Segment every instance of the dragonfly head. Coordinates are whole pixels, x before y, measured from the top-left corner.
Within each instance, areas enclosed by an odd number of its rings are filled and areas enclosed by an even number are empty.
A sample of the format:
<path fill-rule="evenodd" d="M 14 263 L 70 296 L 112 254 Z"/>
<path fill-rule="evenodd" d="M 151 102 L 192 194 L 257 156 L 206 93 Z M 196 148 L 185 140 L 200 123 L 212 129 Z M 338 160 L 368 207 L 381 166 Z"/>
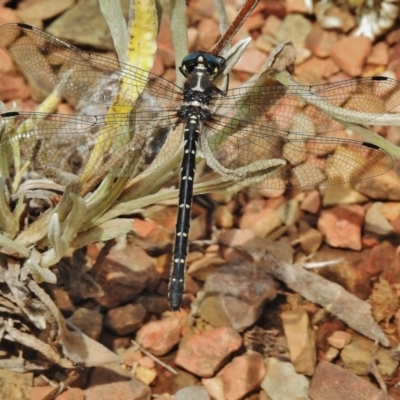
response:
<path fill-rule="evenodd" d="M 206 52 L 199 51 L 190 54 L 186 56 L 183 60 L 180 68 L 179 69 L 184 76 L 187 77 L 195 71 L 204 72 L 205 70 L 212 80 L 213 79 L 220 74 L 223 70 L 225 66 L 225 61 L 224 57 L 216 56 Z"/>

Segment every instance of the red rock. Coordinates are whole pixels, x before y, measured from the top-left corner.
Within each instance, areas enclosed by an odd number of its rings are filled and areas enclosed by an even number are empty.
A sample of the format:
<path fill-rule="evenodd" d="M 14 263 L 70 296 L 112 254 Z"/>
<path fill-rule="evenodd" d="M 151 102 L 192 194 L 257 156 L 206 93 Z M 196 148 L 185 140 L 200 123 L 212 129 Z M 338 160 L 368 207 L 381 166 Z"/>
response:
<path fill-rule="evenodd" d="M 323 78 L 328 79 L 329 83 L 331 80 L 333 75 L 337 74 L 340 70 L 338 66 L 335 64 L 331 58 L 328 58 L 326 61 L 325 67 L 322 76 Z"/>
<path fill-rule="evenodd" d="M 185 342 L 181 342 L 181 345 L 177 353 L 176 360 L 176 364 L 197 375 L 205 378 L 213 376 L 231 354 L 238 350 L 242 344 L 242 340 L 240 336 L 234 329 L 227 327 L 222 327 L 205 332 L 195 334 L 187 339 Z"/>
<path fill-rule="evenodd" d="M 306 48 L 310 49 L 316 56 L 323 58 L 330 56 L 331 50 L 333 46 L 338 40 L 338 35 L 335 31 L 323 29 L 319 24 L 314 24 L 312 30 L 308 36 L 305 44 Z"/>
<path fill-rule="evenodd" d="M 388 33 L 385 38 L 386 42 L 390 45 L 394 45 L 400 43 L 400 29 L 396 29 L 389 32 Z"/>
<path fill-rule="evenodd" d="M 249 393 L 258 389 L 266 373 L 266 369 L 263 358 L 259 353 L 255 352 L 236 357 L 219 372 L 217 376 L 221 378 L 223 383 L 225 399 L 228 400 L 239 400 L 243 398 Z"/>
<path fill-rule="evenodd" d="M 386 66 L 388 64 L 389 60 L 389 52 L 388 45 L 384 42 L 379 42 L 373 46 L 371 52 L 366 61 L 367 63 L 371 64 L 382 65 Z"/>
<path fill-rule="evenodd" d="M 319 84 L 323 81 L 323 77 L 326 73 L 326 68 L 331 69 L 331 62 L 327 59 L 323 59 L 313 56 L 308 59 L 300 64 L 296 67 L 295 74 L 303 84 Z"/>
<path fill-rule="evenodd" d="M 332 46 L 331 56 L 335 63 L 346 73 L 352 77 L 356 77 L 361 75 L 364 63 L 371 51 L 372 44 L 370 39 L 364 36 L 358 37 L 344 37 Z"/>
<path fill-rule="evenodd" d="M 388 241 L 383 241 L 372 248 L 370 255 L 367 260 L 364 267 L 369 276 L 372 277 L 379 275 L 384 269 L 384 268 L 392 263 L 396 256 L 395 252 L 396 250 L 394 246 Z"/>
<path fill-rule="evenodd" d="M 169 18 L 163 13 L 160 24 L 159 33 L 157 39 L 157 52 L 162 61 L 164 67 L 172 67 L 175 65 L 175 61 L 173 47 L 171 27 Z"/>
<path fill-rule="evenodd" d="M 311 381 L 309 392 L 309 396 L 314 400 L 344 400 L 387 400 L 386 394 L 381 391 L 367 381 L 348 371 L 340 367 L 325 361 L 321 361 L 318 365 Z"/>
<path fill-rule="evenodd" d="M 246 29 L 247 31 L 251 31 L 259 29 L 263 26 L 265 21 L 265 17 L 260 13 L 255 13 L 257 14 L 252 13 L 245 21 L 242 27 L 242 29 Z"/>
<path fill-rule="evenodd" d="M 172 348 L 178 344 L 180 339 L 182 326 L 179 318 L 175 317 L 170 317 L 159 320 L 150 322 L 144 325 L 136 334 L 136 341 L 142 345 L 144 349 L 157 356 L 161 356 L 167 354 Z"/>
<path fill-rule="evenodd" d="M 110 330 L 115 333 L 119 335 L 126 335 L 130 333 L 134 332 L 141 326 L 146 315 L 146 309 L 140 304 L 127 304 L 127 305 L 109 310 L 105 319 L 105 326 Z"/>
<path fill-rule="evenodd" d="M 381 277 L 387 281 L 391 284 L 397 284 L 400 280 L 400 246 L 396 248 L 395 256 L 392 262 L 389 264 L 384 265 L 384 269 L 382 273 Z"/>
<path fill-rule="evenodd" d="M 264 237 L 277 228 L 282 224 L 282 219 L 278 209 L 285 201 L 285 198 L 281 197 L 267 200 L 265 202 L 259 201 L 250 202 L 244 209 L 244 213 L 239 222 L 239 227 L 242 229 L 249 229 L 253 230 L 255 234 L 261 237 Z"/>
<path fill-rule="evenodd" d="M 51 393 L 54 389 L 53 387 L 49 386 L 38 386 L 32 388 L 31 393 L 30 400 L 41 400 Z"/>
<path fill-rule="evenodd" d="M 248 73 L 253 74 L 259 72 L 261 66 L 266 59 L 266 55 L 262 52 L 258 50 L 246 49 L 242 56 L 238 61 L 233 68 L 234 71 L 239 71 Z"/>
<path fill-rule="evenodd" d="M 301 210 L 306 211 L 312 214 L 316 214 L 319 212 L 321 205 L 321 198 L 320 194 L 318 190 L 313 190 L 309 192 L 308 192 L 305 197 L 302 201 L 300 207 Z"/>
<path fill-rule="evenodd" d="M 128 399 L 133 400 L 141 400 L 150 398 L 150 388 L 137 379 L 131 376 L 131 373 L 118 366 L 113 365 L 111 366 L 105 366 L 93 369 L 91 373 L 87 388 L 85 391 L 85 400 L 124 400 Z"/>
<path fill-rule="evenodd" d="M 56 400 L 85 400 L 85 394 L 83 390 L 79 388 L 74 388 L 68 387 L 65 391 L 56 397 Z"/>
<path fill-rule="evenodd" d="M 348 206 L 337 206 L 327 210 L 323 210 L 318 221 L 318 229 L 324 234 L 326 242 L 333 247 L 341 247 L 355 250 L 359 250 L 362 248 L 361 241 L 361 229 L 364 213 L 364 209 L 358 205 L 352 205 Z"/>
<path fill-rule="evenodd" d="M 29 97 L 31 93 L 29 88 L 24 81 L 23 77 L 19 76 L 12 76 L 1 73 L 0 76 L 0 100 L 4 102 L 5 101 L 20 99 L 25 99 Z"/>
<path fill-rule="evenodd" d="M 6 7 L 0 7 L 0 26 L 4 24 L 11 23 L 17 23 L 22 21 L 16 12 L 16 11 L 10 8 Z"/>
<path fill-rule="evenodd" d="M 140 237 L 149 237 L 155 231 L 159 229 L 157 223 L 153 221 L 147 220 L 143 220 L 139 218 L 133 218 L 132 223 L 132 227 L 136 235 Z"/>
<path fill-rule="evenodd" d="M 211 49 L 218 39 L 220 35 L 219 26 L 217 22 L 213 19 L 209 18 L 204 18 L 200 20 L 197 28 L 199 32 L 198 41 L 199 49 L 206 50 Z"/>
<path fill-rule="evenodd" d="M 0 52 L 0 73 L 3 74 L 8 74 L 12 73 L 16 71 L 16 67 L 11 58 L 1 47 Z M 0 11 L 1 13 L 1 9 L 0 7 Z"/>
<path fill-rule="evenodd" d="M 103 289 L 105 296 L 95 298 L 98 303 L 107 308 L 112 308 L 129 301 L 135 298 L 146 287 L 154 287 L 159 280 L 159 276 L 156 271 L 153 259 L 146 254 L 141 248 L 131 245 L 126 245 L 123 249 L 119 249 L 115 245 L 111 250 L 102 263 L 97 281 Z"/>

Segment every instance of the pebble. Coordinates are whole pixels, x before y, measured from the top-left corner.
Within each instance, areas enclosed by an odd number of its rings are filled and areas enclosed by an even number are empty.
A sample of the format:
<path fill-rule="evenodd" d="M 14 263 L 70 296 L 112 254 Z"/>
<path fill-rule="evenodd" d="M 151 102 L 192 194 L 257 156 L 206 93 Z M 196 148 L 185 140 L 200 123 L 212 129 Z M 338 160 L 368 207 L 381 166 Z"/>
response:
<path fill-rule="evenodd" d="M 370 55 L 372 46 L 370 39 L 364 36 L 355 37 L 349 36 L 341 39 L 333 45 L 331 52 L 331 56 L 333 60 L 338 66 L 339 68 L 351 77 L 357 77 L 361 75 L 365 60 Z"/>
<path fill-rule="evenodd" d="M 47 32 L 61 39 L 76 45 L 87 46 L 101 50 L 114 50 L 113 42 L 109 28 L 100 10 L 99 4 L 97 0 L 79 0 L 74 6 L 69 9 L 48 26 Z M 125 16 L 128 16 L 128 1 L 121 2 Z"/>
<path fill-rule="evenodd" d="M 265 364 L 266 362 L 267 373 L 261 384 L 262 389 L 267 393 L 269 400 L 310 400 L 308 393 L 309 381 L 305 376 L 297 373 L 291 363 L 282 361 L 277 358 L 270 357 L 266 359 Z M 333 400 L 330 398 L 325 396 L 324 400 Z"/>
<path fill-rule="evenodd" d="M 383 214 L 381 209 L 383 204 L 382 202 L 374 202 L 370 208 L 369 207 L 365 215 L 364 227 L 365 231 L 373 233 L 384 236 L 392 234 L 394 231 L 393 227 Z"/>
<path fill-rule="evenodd" d="M 338 247 L 347 248 L 355 250 L 359 250 L 362 248 L 361 239 L 361 227 L 363 222 L 364 210 L 360 205 L 351 205 L 349 206 L 338 206 L 323 210 L 322 211 L 318 220 L 318 228 L 323 234 L 327 243 L 333 247 Z"/>
<path fill-rule="evenodd" d="M 94 368 L 91 372 L 85 393 L 85 400 L 124 400 L 128 399 L 133 400 L 149 400 L 151 395 L 150 388 L 139 380 L 131 376 L 130 373 L 119 366 L 114 365 L 101 366 L 103 367 Z"/>
<path fill-rule="evenodd" d="M 175 393 L 175 400 L 211 400 L 211 398 L 207 391 L 208 390 L 204 387 L 196 386 L 189 386 L 191 387 L 186 387 L 179 390 Z"/>
<path fill-rule="evenodd" d="M 274 280 L 262 270 L 255 267 L 247 263 L 237 261 L 221 267 L 215 272 L 208 275 L 203 290 L 205 294 L 199 305 L 199 313 L 202 319 L 216 327 L 223 326 L 230 326 L 239 331 L 241 331 L 255 323 L 260 316 L 266 301 L 270 301 L 276 297 L 276 290 Z"/>
<path fill-rule="evenodd" d="M 300 207 L 301 210 L 306 211 L 312 214 L 316 214 L 319 212 L 321 205 L 321 198 L 320 194 L 318 190 L 313 190 L 309 192 L 308 192 L 305 197 L 302 201 Z"/>
<path fill-rule="evenodd" d="M 105 294 L 101 297 L 96 297 L 96 301 L 101 305 L 107 308 L 112 308 L 132 300 L 138 296 L 146 287 L 154 287 L 160 278 L 155 268 L 153 259 L 146 254 L 142 249 L 136 246 L 127 245 L 122 248 L 114 246 L 102 262 L 97 281 L 101 286 Z"/>
<path fill-rule="evenodd" d="M 0 399 L 31 399 L 30 395 L 32 386 L 33 377 L 33 373 L 24 373 L 14 372 L 10 370 L 4 369 L 0 369 Z M 36 397 L 36 399 L 39 400 L 39 397 Z"/>
<path fill-rule="evenodd" d="M 382 175 L 359 181 L 355 184 L 354 188 L 358 191 L 372 199 L 383 200 L 400 201 L 400 178 L 395 171 L 392 170 Z"/>
<path fill-rule="evenodd" d="M 73 314 L 69 319 L 70 322 L 84 333 L 91 338 L 95 340 L 99 340 L 103 327 L 103 316 L 98 309 L 90 309 L 83 307 L 79 307 Z"/>
<path fill-rule="evenodd" d="M 144 349 L 157 356 L 161 356 L 166 354 L 174 347 L 178 344 L 181 336 L 181 322 L 179 318 L 175 317 L 168 317 L 160 320 L 152 321 L 147 323 L 140 328 L 136 334 L 136 340 Z"/>
<path fill-rule="evenodd" d="M 228 327 L 216 328 L 210 331 L 198 333 L 194 334 L 185 341 L 181 343 L 175 360 L 176 364 L 182 367 L 196 375 L 206 378 L 212 377 L 225 362 L 229 355 L 237 351 L 242 346 L 242 339 L 238 333 L 233 329 Z"/>
<path fill-rule="evenodd" d="M 297 309 L 293 310 L 284 311 L 281 315 L 284 331 L 290 354 L 290 358 L 297 373 L 308 375 L 312 375 L 315 368 L 316 360 L 315 336 L 310 326 L 310 323 L 308 315 L 304 308 L 298 307 Z"/>
<path fill-rule="evenodd" d="M 335 331 L 327 340 L 330 345 L 337 349 L 343 349 L 345 346 L 351 342 L 352 337 L 348 332 L 340 331 Z"/>
<path fill-rule="evenodd" d="M 266 369 L 263 358 L 260 353 L 253 352 L 236 357 L 219 372 L 218 376 L 222 381 L 224 389 L 224 395 L 226 400 L 239 400 L 244 398 L 248 394 L 260 388 L 260 385 L 266 373 Z"/>
<path fill-rule="evenodd" d="M 134 332 L 141 326 L 146 315 L 146 309 L 140 304 L 128 304 L 121 307 L 117 307 L 112 309 L 108 311 L 105 320 L 105 325 L 108 329 L 117 334 L 123 336 Z"/>
<path fill-rule="evenodd" d="M 351 343 L 350 343 L 344 347 L 340 354 L 340 357 L 346 370 L 357 375 L 365 375 L 369 374 L 373 357 L 376 357 L 376 361 L 378 370 L 383 377 L 390 378 L 395 372 L 398 365 L 398 361 L 395 361 L 390 355 L 390 350 L 380 347 L 378 351 L 374 351 L 376 345 L 370 340 L 358 334 L 353 334 Z"/>
<path fill-rule="evenodd" d="M 323 29 L 319 24 L 314 24 L 311 31 L 306 40 L 305 46 L 313 52 L 317 56 L 321 58 L 325 58 L 330 56 L 333 45 L 338 41 L 338 35 L 336 31 Z"/>
<path fill-rule="evenodd" d="M 322 361 L 318 365 L 311 381 L 309 392 L 309 396 L 314 400 L 344 400 L 342 399 L 351 400 L 388 400 L 387 395 L 366 380 L 359 377 L 348 370 L 326 361 Z"/>
<path fill-rule="evenodd" d="M 24 23 L 28 23 L 31 21 L 46 20 L 54 17 L 68 10 L 68 9 L 76 3 L 72 0 L 55 1 L 51 0 L 37 0 L 34 2 L 22 2 L 17 9 L 16 13 L 21 19 Z"/>

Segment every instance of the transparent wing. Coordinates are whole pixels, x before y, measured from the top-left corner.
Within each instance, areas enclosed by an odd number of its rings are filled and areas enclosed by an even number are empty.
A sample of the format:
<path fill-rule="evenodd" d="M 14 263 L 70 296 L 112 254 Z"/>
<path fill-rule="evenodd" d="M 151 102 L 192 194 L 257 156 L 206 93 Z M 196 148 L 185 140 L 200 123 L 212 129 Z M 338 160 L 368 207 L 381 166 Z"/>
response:
<path fill-rule="evenodd" d="M 0 27 L 0 47 L 7 51 L 20 68 L 34 77 L 40 85 L 50 90 L 56 87 L 59 92 L 67 98 L 69 97 L 107 105 L 133 106 L 138 94 L 143 93 L 141 88 L 146 87 L 146 105 L 153 108 L 166 109 L 176 108 L 182 99 L 181 90 L 170 82 L 158 76 L 130 65 L 122 63 L 113 59 L 81 50 L 53 36 L 28 25 L 20 24 L 8 24 Z M 128 87 L 122 94 L 118 83 L 123 79 L 128 83 Z M 118 92 L 118 101 L 113 102 Z"/>
<path fill-rule="evenodd" d="M 229 90 L 226 97 L 219 97 L 213 100 L 213 120 L 206 124 L 205 131 L 201 144 L 209 165 L 228 179 L 232 179 L 242 185 L 260 188 L 270 188 L 303 187 L 319 185 L 330 185 L 364 179 L 385 173 L 392 168 L 393 162 L 391 156 L 385 151 L 376 146 L 364 142 L 345 139 L 346 135 L 345 130 L 359 124 L 367 124 L 377 117 L 392 110 L 400 104 L 400 83 L 393 79 L 379 78 L 367 78 L 313 86 L 250 86 Z M 334 119 L 338 107 L 340 107 L 340 118 Z"/>
<path fill-rule="evenodd" d="M 291 86 L 276 85 L 272 86 L 250 86 L 229 90 L 225 98 L 218 97 L 213 102 L 214 110 L 219 114 L 244 121 L 262 123 L 259 117 L 263 117 L 265 122 L 272 122 L 281 130 L 294 131 L 305 134 L 327 134 L 345 129 L 344 125 L 331 117 L 335 114 L 335 107 L 341 107 L 340 116 L 341 120 L 353 121 L 353 124 L 367 124 L 378 116 L 391 111 L 400 104 L 400 83 L 393 79 L 378 77 L 372 77 L 312 86 L 305 85 Z M 351 127 L 351 123 L 347 123 L 346 128 Z"/>
<path fill-rule="evenodd" d="M 66 172 L 79 176 L 85 168 L 89 160 L 95 163 L 92 168 L 95 174 L 99 176 L 109 175 L 120 176 L 125 172 L 119 167 L 135 152 L 139 153 L 144 167 L 152 162 L 155 156 L 161 152 L 163 159 L 171 158 L 177 150 L 181 142 L 181 136 L 170 134 L 173 128 L 174 117 L 169 112 L 159 113 L 157 119 L 151 118 L 150 113 L 128 114 L 114 114 L 110 116 L 78 116 L 57 114 L 25 113 L 10 112 L 0 115 L 0 153 L 4 156 L 11 155 L 32 162 L 36 171 L 48 176 L 54 176 L 50 171 L 56 170 L 60 173 Z M 95 149 L 96 153 L 94 157 L 92 153 Z"/>
<path fill-rule="evenodd" d="M 392 157 L 385 151 L 374 145 L 364 142 L 339 138 L 307 135 L 280 130 L 271 123 L 261 125 L 223 117 L 216 117 L 213 122 L 207 123 L 201 138 L 201 146 L 208 164 L 217 172 L 228 179 L 232 180 L 243 186 L 253 187 L 259 189 L 265 188 L 282 189 L 295 187 L 300 188 L 321 185 L 333 185 L 365 179 L 385 173 L 393 167 Z"/>

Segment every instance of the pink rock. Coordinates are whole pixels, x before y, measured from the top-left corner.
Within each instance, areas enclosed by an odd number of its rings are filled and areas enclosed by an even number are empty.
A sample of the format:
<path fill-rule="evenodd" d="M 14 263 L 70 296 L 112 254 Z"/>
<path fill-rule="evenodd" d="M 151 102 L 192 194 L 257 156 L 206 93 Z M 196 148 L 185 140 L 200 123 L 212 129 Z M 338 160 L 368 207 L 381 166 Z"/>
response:
<path fill-rule="evenodd" d="M 306 194 L 306 196 L 301 203 L 300 209 L 304 211 L 306 211 L 312 214 L 316 214 L 318 213 L 321 206 L 321 198 L 320 194 L 318 190 L 312 190 L 312 191 Z"/>
<path fill-rule="evenodd" d="M 23 77 L 19 76 L 12 76 L 0 73 L 0 101 L 6 101 L 20 99 L 25 99 L 29 97 L 31 93 L 30 89 L 26 84 Z"/>
<path fill-rule="evenodd" d="M 140 329 L 138 331 L 136 335 L 136 341 L 142 345 L 144 349 L 157 356 L 162 356 L 169 352 L 173 347 L 179 343 L 181 332 L 181 323 L 178 317 L 169 317 L 159 320 L 150 322 L 146 324 Z"/>
<path fill-rule="evenodd" d="M 65 391 L 56 397 L 56 400 L 85 400 L 85 394 L 83 390 L 79 388 L 69 387 L 65 390 Z"/>
<path fill-rule="evenodd" d="M 260 385 L 266 373 L 266 369 L 263 358 L 260 353 L 253 352 L 255 353 L 249 353 L 235 358 L 218 373 L 218 377 L 222 378 L 224 389 L 225 399 L 230 400 L 239 400 L 245 397 L 247 394 L 260 388 Z"/>
<path fill-rule="evenodd" d="M 366 61 L 366 63 L 386 66 L 388 64 L 389 60 L 389 50 L 388 45 L 384 42 L 379 42 L 372 47 L 371 53 L 368 57 Z"/>
<path fill-rule="evenodd" d="M 222 327 L 206 332 L 195 334 L 182 343 L 177 353 L 176 364 L 197 375 L 206 378 L 213 376 L 225 361 L 229 355 L 238 350 L 242 344 L 242 340 L 239 334 L 233 329 L 229 327 Z"/>
<path fill-rule="evenodd" d="M 0 7 L 0 26 L 4 24 L 11 23 L 16 23 L 21 22 L 21 20 L 17 13 L 13 9 L 6 7 Z M 1 2 L 2 5 L 5 2 Z"/>
<path fill-rule="evenodd" d="M 161 19 L 158 37 L 157 38 L 157 52 L 161 60 L 162 60 L 163 66 L 168 67 L 173 67 L 175 63 L 173 45 L 172 39 L 172 35 L 169 18 L 163 15 Z"/>
<path fill-rule="evenodd" d="M 387 400 L 387 395 L 368 382 L 368 381 L 340 367 L 325 361 L 321 361 L 318 365 L 311 381 L 309 392 L 309 396 L 314 400 L 373 400 Z"/>
<path fill-rule="evenodd" d="M 364 209 L 358 205 L 351 205 L 349 206 L 342 206 L 332 207 L 331 209 L 323 210 L 318 221 L 318 229 L 324 234 L 326 242 L 333 247 L 341 247 L 355 250 L 359 250 L 362 248 L 361 239 L 361 229 L 364 213 Z"/>
<path fill-rule="evenodd" d="M 352 77 L 356 77 L 361 75 L 364 63 L 371 51 L 372 44 L 370 39 L 364 36 L 354 37 L 350 36 L 348 37 L 344 37 L 332 46 L 331 56 L 337 65 L 347 74 Z"/>
<path fill-rule="evenodd" d="M 245 50 L 241 57 L 238 61 L 233 68 L 235 71 L 239 71 L 246 72 L 252 74 L 259 72 L 259 69 L 264 61 L 265 61 L 266 57 L 265 53 L 255 49 L 253 50 Z"/>
<path fill-rule="evenodd" d="M 93 369 L 91 373 L 87 388 L 85 391 L 85 400 L 124 400 L 128 399 L 133 400 L 141 400 L 150 398 L 150 388 L 136 378 L 132 377 L 130 373 L 119 366 L 113 365 L 111 366 L 105 366 Z"/>
<path fill-rule="evenodd" d="M 296 69 L 295 74 L 302 83 L 307 84 L 320 84 L 323 79 L 322 77 L 327 75 L 327 70 L 332 71 L 332 67 L 330 59 L 323 59 L 313 56 L 308 59 L 300 64 Z"/>
<path fill-rule="evenodd" d="M 313 52 L 317 56 L 323 58 L 328 57 L 334 44 L 338 41 L 338 35 L 335 31 L 331 30 L 326 30 L 322 28 L 319 24 L 314 24 L 311 32 L 308 36 L 306 41 L 305 46 Z"/>
<path fill-rule="evenodd" d="M 204 49 L 211 49 L 216 42 L 220 35 L 219 27 L 217 22 L 211 18 L 204 18 L 199 21 L 198 28 L 199 34 L 198 38 L 198 42 L 199 48 Z"/>

